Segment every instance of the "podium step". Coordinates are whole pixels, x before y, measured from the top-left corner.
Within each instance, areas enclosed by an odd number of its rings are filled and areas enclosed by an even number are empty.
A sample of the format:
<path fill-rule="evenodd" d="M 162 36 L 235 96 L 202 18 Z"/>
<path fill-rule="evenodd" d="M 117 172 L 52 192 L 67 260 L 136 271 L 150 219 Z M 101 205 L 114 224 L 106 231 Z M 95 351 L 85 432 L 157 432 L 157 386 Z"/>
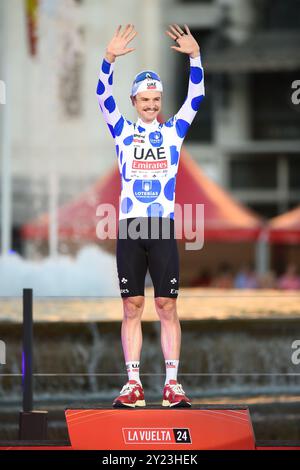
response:
<path fill-rule="evenodd" d="M 234 406 L 230 407 L 202 406 L 194 406 L 190 408 L 178 409 L 162 408 L 155 406 L 147 406 L 146 408 L 122 409 L 114 409 L 110 407 L 105 407 L 89 409 L 67 409 L 65 413 L 72 449 L 85 450 L 203 450 L 255 450 L 255 439 L 248 407 Z"/>

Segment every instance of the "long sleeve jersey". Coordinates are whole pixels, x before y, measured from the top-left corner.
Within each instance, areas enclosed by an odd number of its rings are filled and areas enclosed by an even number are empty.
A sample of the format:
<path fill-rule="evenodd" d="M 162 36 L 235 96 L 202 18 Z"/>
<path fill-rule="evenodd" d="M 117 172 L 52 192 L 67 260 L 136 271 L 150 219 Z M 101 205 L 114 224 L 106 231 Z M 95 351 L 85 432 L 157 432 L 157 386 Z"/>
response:
<path fill-rule="evenodd" d="M 120 112 L 113 96 L 113 81 L 114 63 L 110 63 L 104 59 L 100 70 L 97 91 L 99 105 L 105 120 L 114 139 L 115 143 L 121 180 L 121 191 L 119 219 L 142 217 L 167 217 L 174 218 L 175 191 L 180 152 L 183 141 L 204 96 L 204 76 L 200 56 L 190 59 L 190 71 L 187 98 L 184 103 L 175 115 L 162 124 L 155 119 L 150 123 L 145 123 L 139 118 L 135 124 L 124 118 Z"/>

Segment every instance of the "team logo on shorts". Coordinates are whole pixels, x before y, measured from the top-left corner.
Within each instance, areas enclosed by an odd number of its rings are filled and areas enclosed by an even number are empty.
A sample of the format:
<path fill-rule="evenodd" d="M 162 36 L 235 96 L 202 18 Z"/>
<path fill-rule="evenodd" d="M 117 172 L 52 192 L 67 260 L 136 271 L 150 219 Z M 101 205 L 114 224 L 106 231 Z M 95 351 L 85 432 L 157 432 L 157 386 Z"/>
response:
<path fill-rule="evenodd" d="M 160 147 L 162 145 L 163 141 L 163 137 L 161 133 L 162 132 L 156 131 L 149 133 L 149 140 L 152 146 L 156 147 Z"/>
<path fill-rule="evenodd" d="M 174 276 L 174 278 L 169 281 L 174 285 L 177 281 L 177 280 Z"/>
<path fill-rule="evenodd" d="M 129 292 L 129 290 L 127 289 L 121 289 L 120 292 L 122 294 L 128 294 Z"/>
<path fill-rule="evenodd" d="M 121 280 L 122 283 L 125 284 L 128 282 L 128 279 L 127 279 L 123 277 Z"/>

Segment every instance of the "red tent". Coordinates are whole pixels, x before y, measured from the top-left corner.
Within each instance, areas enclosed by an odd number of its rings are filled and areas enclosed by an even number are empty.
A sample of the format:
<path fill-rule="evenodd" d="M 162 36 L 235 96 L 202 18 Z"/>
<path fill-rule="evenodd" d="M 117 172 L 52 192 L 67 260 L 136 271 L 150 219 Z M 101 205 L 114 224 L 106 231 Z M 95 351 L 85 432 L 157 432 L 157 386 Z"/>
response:
<path fill-rule="evenodd" d="M 190 204 L 194 209 L 197 204 L 204 204 L 204 232 L 206 241 L 251 241 L 256 239 L 260 231 L 262 224 L 261 220 L 253 213 L 236 201 L 224 190 L 205 175 L 198 166 L 189 156 L 186 150 L 182 149 L 179 170 L 176 185 L 176 203 L 182 207 L 186 204 Z M 60 239 L 84 240 L 97 241 L 96 227 L 101 218 L 95 214 L 99 204 L 110 204 L 115 208 L 118 218 L 118 211 L 120 188 L 120 176 L 117 167 L 95 184 L 86 192 L 73 201 L 62 206 L 58 211 L 58 230 Z M 44 240 L 48 239 L 48 233 L 49 217 L 47 213 L 37 219 L 24 225 L 22 229 L 23 238 Z M 192 227 L 195 228 L 195 211 L 192 211 Z"/>
<path fill-rule="evenodd" d="M 180 205 L 189 204 L 193 207 L 197 204 L 204 204 L 204 225 L 205 241 L 247 241 L 256 239 L 261 227 L 261 220 L 250 211 L 237 202 L 226 192 L 204 174 L 196 163 L 191 159 L 186 151 L 182 150 L 180 163 L 176 186 L 176 204 Z M 97 240 L 96 227 L 100 219 L 96 214 L 97 207 L 101 204 L 111 204 L 115 208 L 118 218 L 118 212 L 120 188 L 120 176 L 117 168 L 93 185 L 90 189 L 75 200 L 60 207 L 58 211 L 58 230 L 60 239 L 87 240 Z M 48 239 L 49 214 L 44 214 L 35 220 L 24 225 L 22 229 L 22 234 L 25 239 Z"/>
<path fill-rule="evenodd" d="M 300 206 L 288 212 L 278 216 L 271 219 L 268 225 L 269 236 L 269 240 L 271 243 L 294 244 L 298 244 L 300 241 Z"/>

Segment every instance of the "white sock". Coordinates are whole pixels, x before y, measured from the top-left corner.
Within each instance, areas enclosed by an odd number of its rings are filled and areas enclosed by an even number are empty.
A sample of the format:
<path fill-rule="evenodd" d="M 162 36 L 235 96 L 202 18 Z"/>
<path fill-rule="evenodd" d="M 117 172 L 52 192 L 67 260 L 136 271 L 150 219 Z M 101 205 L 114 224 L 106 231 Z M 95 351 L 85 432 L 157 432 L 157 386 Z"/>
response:
<path fill-rule="evenodd" d="M 128 380 L 134 380 L 140 383 L 141 384 L 140 378 L 139 375 L 139 366 L 140 362 L 138 361 L 128 361 L 130 362 L 126 362 L 126 367 L 128 375 Z"/>
<path fill-rule="evenodd" d="M 178 370 L 179 360 L 167 360 L 165 361 L 166 369 L 166 376 L 165 385 L 171 380 L 176 380 L 177 382 L 177 376 Z"/>

